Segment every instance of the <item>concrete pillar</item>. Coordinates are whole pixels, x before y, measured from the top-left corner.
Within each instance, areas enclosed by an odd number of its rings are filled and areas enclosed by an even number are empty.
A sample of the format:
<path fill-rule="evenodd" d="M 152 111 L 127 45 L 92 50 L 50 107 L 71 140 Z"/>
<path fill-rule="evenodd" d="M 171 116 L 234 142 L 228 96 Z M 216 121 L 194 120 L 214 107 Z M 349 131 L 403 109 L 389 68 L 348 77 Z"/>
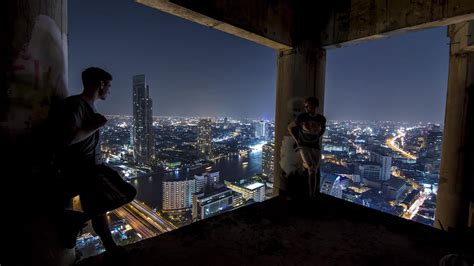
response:
<path fill-rule="evenodd" d="M 36 162 L 44 155 L 40 147 L 44 138 L 38 137 L 37 130 L 42 126 L 48 113 L 51 102 L 56 98 L 64 98 L 67 94 L 67 0 L 15 0 L 2 3 L 2 14 L 4 30 L 0 31 L 2 59 L 0 63 L 0 84 L 0 144 L 4 156 L 2 160 L 2 186 L 13 191 L 17 195 L 7 200 L 9 210 L 4 212 L 11 218 L 6 219 L 6 236 L 13 251 L 5 255 L 6 265 L 10 259 L 16 265 L 69 265 L 74 262 L 74 249 L 67 250 L 60 247 L 56 236 L 57 230 L 50 218 L 44 214 L 45 203 L 41 201 L 41 186 L 49 176 L 40 176 Z"/>
<path fill-rule="evenodd" d="M 464 22 L 448 26 L 448 35 L 451 39 L 447 98 L 440 175 L 438 192 L 435 224 L 436 228 L 465 228 L 473 218 L 469 218 L 474 193 L 473 185 L 474 177 L 474 148 L 473 144 L 474 132 L 474 47 L 474 22 Z"/>
<path fill-rule="evenodd" d="M 297 115 L 303 111 L 303 102 L 306 97 L 313 96 L 319 98 L 320 104 L 320 110 L 324 110 L 324 93 L 326 52 L 324 49 L 306 48 L 292 48 L 294 49 L 281 50 L 278 55 L 277 66 L 277 83 L 275 141 L 275 163 L 274 196 L 278 195 L 281 190 L 286 192 L 287 171 L 283 171 L 281 165 L 286 165 L 285 168 L 292 164 L 295 156 L 290 150 L 286 149 L 285 136 L 289 136 L 287 129 L 289 123 L 295 119 Z"/>

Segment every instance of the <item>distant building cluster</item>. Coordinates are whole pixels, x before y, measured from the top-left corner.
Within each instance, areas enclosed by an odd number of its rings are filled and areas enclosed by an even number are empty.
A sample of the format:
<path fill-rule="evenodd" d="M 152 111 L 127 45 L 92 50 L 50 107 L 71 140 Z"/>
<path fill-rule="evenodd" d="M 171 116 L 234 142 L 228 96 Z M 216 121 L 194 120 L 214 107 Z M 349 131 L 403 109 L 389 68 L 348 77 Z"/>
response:
<path fill-rule="evenodd" d="M 220 177 L 219 172 L 207 172 L 199 175 L 195 175 L 193 179 L 179 180 L 169 180 L 163 181 L 163 202 L 162 211 L 170 213 L 184 213 L 190 210 L 192 211 L 192 220 L 195 221 L 207 218 L 232 209 L 255 202 L 261 202 L 265 200 L 265 184 L 259 182 L 254 179 L 244 179 L 234 182 L 224 181 L 224 186 L 220 181 Z"/>
<path fill-rule="evenodd" d="M 439 167 L 442 138 L 442 133 L 439 125 L 429 124 L 420 124 L 411 125 L 407 123 L 385 122 L 366 122 L 345 121 L 341 122 L 329 122 L 323 141 L 323 153 L 324 161 L 322 168 L 321 192 L 398 216 L 430 225 L 434 223 L 435 201 L 439 176 Z"/>

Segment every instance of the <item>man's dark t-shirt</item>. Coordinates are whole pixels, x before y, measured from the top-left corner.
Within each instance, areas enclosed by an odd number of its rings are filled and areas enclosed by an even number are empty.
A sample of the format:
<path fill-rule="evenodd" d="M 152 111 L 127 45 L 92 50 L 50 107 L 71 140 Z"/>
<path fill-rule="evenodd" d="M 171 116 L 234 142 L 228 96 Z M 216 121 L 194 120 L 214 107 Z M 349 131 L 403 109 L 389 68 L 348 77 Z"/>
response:
<path fill-rule="evenodd" d="M 62 102 L 51 108 L 50 117 L 50 121 L 52 125 L 53 132 L 52 133 L 56 156 L 60 164 L 67 168 L 75 168 L 90 165 L 102 164 L 99 144 L 100 140 L 100 129 L 87 138 L 77 143 L 71 145 L 67 145 L 71 140 L 73 131 L 79 128 L 87 128 L 89 123 L 91 122 L 95 113 L 95 108 L 92 106 L 79 95 L 75 95 L 67 98 Z"/>
<path fill-rule="evenodd" d="M 321 150 L 321 136 L 324 134 L 326 125 L 326 119 L 323 115 L 319 114 L 313 116 L 308 113 L 301 113 L 296 119 L 297 131 L 295 132 L 295 136 L 297 139 L 300 146 L 308 147 Z"/>

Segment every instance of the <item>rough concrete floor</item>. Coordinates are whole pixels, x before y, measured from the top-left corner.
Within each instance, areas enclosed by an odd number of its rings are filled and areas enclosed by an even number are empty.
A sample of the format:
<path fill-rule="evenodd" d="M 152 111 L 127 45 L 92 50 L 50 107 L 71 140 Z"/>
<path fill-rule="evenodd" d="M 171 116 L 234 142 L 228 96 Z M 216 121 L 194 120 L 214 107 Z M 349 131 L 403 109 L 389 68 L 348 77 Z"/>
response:
<path fill-rule="evenodd" d="M 473 254 L 469 243 L 465 236 L 455 236 L 442 231 L 334 198 L 323 194 L 319 200 L 311 202 L 294 202 L 277 198 L 192 224 L 172 232 L 128 246 L 126 256 L 116 257 L 101 255 L 81 261 L 78 265 L 266 265 L 438 265 L 439 260 L 445 255 L 451 253 Z"/>

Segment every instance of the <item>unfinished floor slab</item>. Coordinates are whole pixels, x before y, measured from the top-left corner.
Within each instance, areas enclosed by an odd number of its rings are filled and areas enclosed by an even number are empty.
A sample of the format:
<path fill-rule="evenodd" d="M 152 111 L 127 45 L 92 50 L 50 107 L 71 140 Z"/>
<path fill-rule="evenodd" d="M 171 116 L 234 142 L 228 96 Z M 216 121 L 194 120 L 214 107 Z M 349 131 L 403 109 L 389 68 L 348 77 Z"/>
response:
<path fill-rule="evenodd" d="M 469 255 L 467 235 L 459 236 L 357 205 L 322 194 L 320 199 L 308 202 L 300 201 L 296 202 L 277 198 L 192 224 L 169 233 L 128 246 L 126 256 L 116 257 L 101 255 L 81 261 L 79 265 L 105 265 L 119 263 L 123 265 L 438 265 L 439 260 L 444 256 L 451 253 Z"/>

